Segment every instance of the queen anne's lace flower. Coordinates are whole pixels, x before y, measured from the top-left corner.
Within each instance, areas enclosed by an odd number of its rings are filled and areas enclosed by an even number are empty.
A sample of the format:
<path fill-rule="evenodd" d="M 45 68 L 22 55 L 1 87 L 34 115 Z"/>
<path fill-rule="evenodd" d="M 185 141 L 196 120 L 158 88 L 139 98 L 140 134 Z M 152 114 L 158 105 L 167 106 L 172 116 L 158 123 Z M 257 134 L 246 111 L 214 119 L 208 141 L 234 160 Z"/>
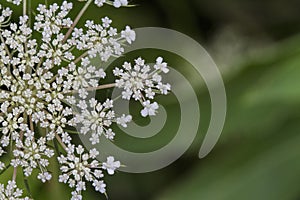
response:
<path fill-rule="evenodd" d="M 75 29 L 72 35 L 72 40 L 74 44 L 78 50 L 87 50 L 88 54 L 91 58 L 98 56 L 100 56 L 102 61 L 106 61 L 112 56 L 120 56 L 124 51 L 123 44 L 124 46 L 124 39 L 129 44 L 135 40 L 135 33 L 131 30 L 129 26 L 122 32 L 121 37 L 119 36 L 116 28 L 111 27 L 112 20 L 107 17 L 102 19 L 102 24 L 95 24 L 95 22 L 91 20 L 87 21 L 85 25 L 87 29 L 86 33 L 83 29 Z"/>
<path fill-rule="evenodd" d="M 106 185 L 103 180 L 102 170 L 106 170 L 109 175 L 113 175 L 122 164 L 110 156 L 102 163 L 96 160 L 99 152 L 93 148 L 87 154 L 81 145 L 76 147 L 73 143 L 71 133 L 89 135 L 92 144 L 98 143 L 101 136 L 112 141 L 116 135 L 111 126 L 115 124 L 125 127 L 132 120 L 132 116 L 121 113 L 115 113 L 112 99 L 101 102 L 89 96 L 91 91 L 118 86 L 123 89 L 122 97 L 129 100 L 132 98 L 141 102 L 144 108 L 141 112 L 142 116 L 155 115 L 159 105 L 155 102 L 151 102 L 156 94 L 168 94 L 171 85 L 162 83 L 162 78 L 159 74 L 168 72 L 167 64 L 159 57 L 153 69 L 140 58 L 136 60 L 133 68 L 130 63 L 125 63 L 122 69 L 115 68 L 114 75 L 118 77 L 115 83 L 103 85 L 101 80 L 106 78 L 106 72 L 98 65 L 112 57 L 119 57 L 124 51 L 124 46 L 132 43 L 136 37 L 135 32 L 128 26 L 119 32 L 116 28 L 111 26 L 112 20 L 107 17 L 102 18 L 100 24 L 90 20 L 86 21 L 85 28 L 76 28 L 77 23 L 87 7 L 93 2 L 99 7 L 107 4 L 119 7 L 128 5 L 128 0 L 80 0 L 87 2 L 74 21 L 68 16 L 73 7 L 72 3 L 65 1 L 60 5 L 56 3 L 49 5 L 38 5 L 33 24 L 29 23 L 29 18 L 26 14 L 26 6 L 17 22 L 11 22 L 12 10 L 5 8 L 0 4 L 0 158 L 9 153 L 12 157 L 9 163 L 0 162 L 0 171 L 13 167 L 13 178 L 5 187 L 0 183 L 0 199 L 17 200 L 28 200 L 29 198 L 23 198 L 21 190 L 17 188 L 15 180 L 20 169 L 26 178 L 37 173 L 37 178 L 42 182 L 49 181 L 52 177 L 50 170 L 51 162 L 56 150 L 58 161 L 61 165 L 61 175 L 58 180 L 67 184 L 74 189 L 72 193 L 72 199 L 82 199 L 82 191 L 86 190 L 86 182 L 90 182 L 97 192 L 105 193 Z M 22 0 L 6 0 L 17 5 L 21 4 Z M 98 63 L 91 62 L 91 58 L 96 58 Z"/>
<path fill-rule="evenodd" d="M 21 140 L 16 140 L 16 144 L 17 150 L 16 148 L 13 152 L 15 159 L 11 160 L 11 165 L 14 167 L 22 166 L 24 173 L 25 176 L 30 176 L 32 173 L 33 169 L 38 168 L 40 169 L 41 173 L 39 173 L 38 178 L 42 180 L 42 182 L 45 182 L 46 180 L 50 180 L 52 176 L 48 171 L 47 173 L 47 168 L 49 164 L 49 160 L 48 159 L 54 156 L 54 151 L 51 149 L 47 148 L 46 143 L 46 139 L 42 137 L 38 139 L 39 140 L 35 142 L 34 133 L 29 130 L 26 130 L 28 131 L 24 134 L 25 138 L 24 144 Z"/>
<path fill-rule="evenodd" d="M 122 93 L 122 98 L 129 100 L 132 98 L 136 100 L 136 101 L 140 101 L 144 108 L 141 112 L 142 116 L 155 115 L 155 110 L 159 109 L 158 108 L 158 104 L 155 102 L 150 104 L 150 100 L 154 99 L 156 94 L 168 94 L 171 88 L 170 84 L 162 84 L 162 77 L 160 74 L 161 72 L 168 73 L 167 63 L 163 62 L 162 58 L 160 57 L 156 59 L 156 63 L 153 68 L 154 70 L 149 65 L 145 64 L 145 60 L 141 58 L 136 59 L 133 67 L 131 63 L 125 62 L 121 68 L 115 68 L 113 72 L 115 76 L 120 77 L 116 81 L 116 87 L 124 89 Z"/>
<path fill-rule="evenodd" d="M 90 99 L 87 106 L 84 101 L 77 105 L 82 110 L 75 117 L 76 124 L 82 124 L 81 126 L 80 133 L 86 135 L 87 133 L 91 134 L 90 140 L 93 145 L 99 143 L 99 136 L 104 135 L 108 139 L 113 141 L 115 134 L 111 128 L 110 128 L 113 123 L 116 123 L 124 127 L 127 127 L 127 123 L 131 121 L 132 117 L 129 115 L 124 115 L 117 117 L 115 113 L 112 109 L 113 109 L 113 101 L 108 99 L 102 104 L 98 102 L 94 99 Z M 89 109 L 86 108 L 89 107 Z"/>
<path fill-rule="evenodd" d="M 115 161 L 114 157 L 110 156 L 108 158 L 107 156 L 107 161 L 103 163 L 103 164 L 102 168 L 106 170 L 107 170 L 108 174 L 112 175 L 116 172 L 114 171 L 119 168 L 121 164 L 120 165 L 120 161 Z"/>
<path fill-rule="evenodd" d="M 59 176 L 59 181 L 65 183 L 69 185 L 69 187 L 76 189 L 72 194 L 72 199 L 78 199 L 82 198 L 81 193 L 82 191 L 86 190 L 86 182 L 91 182 L 95 189 L 101 193 L 105 193 L 106 189 L 106 185 L 103 180 L 101 180 L 104 176 L 101 168 L 101 164 L 95 159 L 97 155 L 98 157 L 99 152 L 97 150 L 93 149 L 86 153 L 83 147 L 80 144 L 77 148 L 73 145 L 70 145 L 67 149 L 68 156 L 59 156 L 58 160 L 61 166 L 62 175 Z M 115 164 L 114 169 L 118 168 Z M 109 170 L 113 170 L 110 167 Z"/>
<path fill-rule="evenodd" d="M 58 74 L 61 79 L 62 81 L 63 79 L 63 89 L 64 93 L 68 93 L 70 91 L 74 90 L 78 91 L 79 95 L 80 98 L 84 99 L 87 97 L 88 93 L 88 88 L 97 87 L 99 84 L 99 79 L 104 79 L 106 76 L 106 74 L 102 68 L 98 69 L 94 66 L 90 64 L 90 60 L 87 58 L 83 58 L 81 62 L 81 66 L 77 68 L 75 63 L 70 63 L 67 68 L 63 68 L 59 70 L 58 69 Z"/>
<path fill-rule="evenodd" d="M 126 29 L 121 32 L 121 37 L 126 39 L 126 41 L 130 44 L 136 39 L 136 35 L 134 31 L 130 29 L 132 28 L 128 27 L 130 26 L 126 26 Z"/>
<path fill-rule="evenodd" d="M 128 5 L 128 1 L 126 0 L 115 0 L 113 4 L 116 8 L 118 8 L 122 6 L 127 6 Z"/>
<path fill-rule="evenodd" d="M 34 29 L 42 33 L 42 40 L 47 44 L 44 44 L 50 48 L 51 48 L 51 43 L 54 45 L 53 51 L 55 49 L 56 51 L 51 54 L 58 55 L 62 49 L 63 48 L 66 49 L 69 49 L 63 45 L 69 46 L 68 45 L 68 44 L 61 45 L 63 44 L 61 42 L 64 36 L 61 34 L 61 29 L 66 28 L 70 28 L 73 23 L 73 21 L 68 17 L 67 16 L 73 6 L 72 3 L 67 3 L 69 2 L 64 1 L 62 5 L 60 6 L 56 3 L 50 5 L 49 9 L 44 5 L 40 4 L 37 9 L 39 12 L 36 16 L 35 18 Z M 56 36 L 56 39 L 51 42 L 53 36 Z M 61 49 L 56 49 L 55 47 L 60 47 Z M 49 53 L 46 50 L 45 54 Z"/>
<path fill-rule="evenodd" d="M 29 200 L 29 197 L 24 197 L 23 199 L 22 195 L 23 191 L 21 189 L 17 188 L 16 182 L 14 181 L 8 181 L 8 183 L 6 187 L 2 184 L 0 184 L 0 199 L 3 200 Z"/>
<path fill-rule="evenodd" d="M 150 101 L 148 100 L 144 102 L 143 103 L 144 108 L 141 112 L 141 114 L 143 117 L 150 116 L 154 116 L 156 113 L 156 111 L 159 107 L 157 103 L 158 102 L 150 103 Z"/>

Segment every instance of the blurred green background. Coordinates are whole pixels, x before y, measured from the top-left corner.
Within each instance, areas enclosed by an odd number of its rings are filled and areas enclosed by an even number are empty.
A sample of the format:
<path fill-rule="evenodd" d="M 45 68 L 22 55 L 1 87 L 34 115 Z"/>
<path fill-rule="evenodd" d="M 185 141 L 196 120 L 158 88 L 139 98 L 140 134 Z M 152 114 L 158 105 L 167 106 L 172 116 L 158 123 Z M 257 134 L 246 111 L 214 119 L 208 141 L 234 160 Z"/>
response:
<path fill-rule="evenodd" d="M 158 55 L 162 55 L 170 65 L 188 77 L 196 91 L 201 109 L 201 119 L 199 132 L 193 144 L 183 156 L 171 165 L 159 171 L 142 174 L 131 174 L 119 172 L 114 176 L 106 178 L 109 199 L 114 200 L 252 200 L 300 200 L 300 107 L 300 1 L 296 0 L 229 0 L 225 1 L 199 0 L 136 0 L 130 3 L 138 5 L 132 8 L 122 8 L 117 10 L 108 6 L 100 9 L 92 5 L 84 18 L 100 21 L 101 17 L 108 16 L 114 20 L 113 25 L 121 29 L 127 24 L 134 28 L 152 26 L 169 28 L 179 31 L 192 37 L 205 47 L 217 64 L 223 76 L 226 88 L 228 100 L 228 110 L 226 122 L 221 138 L 212 152 L 205 158 L 200 160 L 197 155 L 207 129 L 210 116 L 210 102 L 207 88 L 199 84 L 202 80 L 200 75 L 195 74 L 189 63 L 173 54 L 156 50 L 146 50 L 134 52 L 115 62 L 116 66 L 126 60 L 132 60 L 139 54 L 148 60 L 152 60 Z M 116 143 L 123 148 L 138 152 L 146 152 L 160 148 L 170 141 L 176 132 L 176 127 L 168 126 L 155 137 L 145 140 L 135 139 L 119 132 L 116 138 Z M 38 188 L 36 181 L 30 182 L 30 186 L 35 199 L 68 199 L 70 195 L 70 190 L 62 184 L 58 184 L 54 181 Z M 179 109 L 174 96 L 160 98 L 159 102 L 165 105 L 169 113 L 175 113 Z M 105 197 L 93 192 L 91 187 L 85 194 L 87 199 L 105 199 Z M 75 10 L 70 14 L 74 17 L 84 4 L 75 0 L 71 0 L 75 5 Z M 136 122 L 142 125 L 149 123 L 148 119 L 138 119 Z M 32 0 L 33 8 L 42 0 Z M 174 117 L 170 123 L 176 124 L 179 118 Z M 54 1 L 48 0 L 49 3 L 62 1 Z M 83 25 L 84 19 L 78 24 Z M 133 114 L 138 111 L 132 109 Z"/>

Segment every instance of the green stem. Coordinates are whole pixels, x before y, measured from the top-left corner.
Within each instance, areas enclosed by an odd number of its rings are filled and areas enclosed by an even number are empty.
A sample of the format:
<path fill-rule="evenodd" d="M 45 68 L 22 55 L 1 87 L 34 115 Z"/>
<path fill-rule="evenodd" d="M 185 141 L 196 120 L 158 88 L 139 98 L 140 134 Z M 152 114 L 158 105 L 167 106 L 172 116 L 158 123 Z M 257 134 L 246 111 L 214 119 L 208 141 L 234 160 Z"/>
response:
<path fill-rule="evenodd" d="M 77 134 L 78 136 L 79 132 L 78 131 L 68 130 L 69 129 L 65 129 L 63 130 L 71 134 Z"/>

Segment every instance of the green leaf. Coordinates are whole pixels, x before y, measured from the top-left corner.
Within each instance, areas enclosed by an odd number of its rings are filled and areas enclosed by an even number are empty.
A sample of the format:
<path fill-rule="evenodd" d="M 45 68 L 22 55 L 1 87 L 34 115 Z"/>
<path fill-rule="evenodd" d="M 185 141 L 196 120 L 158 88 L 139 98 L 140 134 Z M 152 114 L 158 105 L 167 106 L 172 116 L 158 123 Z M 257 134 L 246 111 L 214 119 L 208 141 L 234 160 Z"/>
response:
<path fill-rule="evenodd" d="M 6 166 L 5 167 L 0 173 L 0 175 L 1 175 L 7 171 L 5 170 L 7 170 L 12 166 L 9 164 Z"/>

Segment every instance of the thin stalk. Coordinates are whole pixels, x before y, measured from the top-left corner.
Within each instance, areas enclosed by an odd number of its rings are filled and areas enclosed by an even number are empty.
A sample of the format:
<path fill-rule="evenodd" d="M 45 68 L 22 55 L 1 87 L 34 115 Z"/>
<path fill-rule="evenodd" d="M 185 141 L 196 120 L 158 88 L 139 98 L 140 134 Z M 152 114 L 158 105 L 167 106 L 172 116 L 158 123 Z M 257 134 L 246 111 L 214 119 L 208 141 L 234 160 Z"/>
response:
<path fill-rule="evenodd" d="M 12 56 L 7 46 L 3 37 L 2 38 L 2 34 L 0 34 L 0 39 L 1 41 L 4 45 L 5 50 L 9 57 L 12 58 Z"/>
<path fill-rule="evenodd" d="M 116 84 L 114 83 L 109 84 L 101 85 L 97 87 L 91 87 L 85 89 L 88 91 L 94 91 L 104 89 L 112 88 L 116 86 Z M 65 94 L 69 94 L 71 93 L 75 94 L 73 93 L 78 93 L 78 90 L 72 90 L 74 91 L 69 91 L 65 92 Z"/>
<path fill-rule="evenodd" d="M 34 131 L 34 126 L 31 116 L 29 114 L 29 117 L 30 129 L 33 133 Z"/>
<path fill-rule="evenodd" d="M 80 60 L 88 55 L 88 51 L 86 51 L 86 52 L 79 56 L 74 62 L 76 64 L 80 61 L 82 61 Z"/>
<path fill-rule="evenodd" d="M 15 181 L 16 181 L 17 174 L 18 168 L 19 167 L 15 167 L 13 173 L 13 175 L 12 180 Z M 23 134 L 25 133 L 21 132 L 20 135 L 20 139 L 22 142 L 23 138 Z"/>
<path fill-rule="evenodd" d="M 17 173 L 17 167 L 15 167 L 13 173 L 13 175 L 12 180 L 15 181 L 16 181 Z"/>
<path fill-rule="evenodd" d="M 112 88 L 116 86 L 116 84 L 114 83 L 109 84 L 101 85 L 97 87 L 93 87 L 87 88 L 87 91 L 91 91 L 105 89 Z"/>
<path fill-rule="evenodd" d="M 121 95 L 120 95 L 116 97 L 112 100 L 115 101 L 116 101 L 121 98 Z"/>
<path fill-rule="evenodd" d="M 63 43 L 65 43 L 71 34 L 75 27 L 79 21 L 80 19 L 83 15 L 89 6 L 93 1 L 94 0 L 88 0 L 77 16 L 74 21 L 72 25 L 66 34 L 62 42 Z"/>
<path fill-rule="evenodd" d="M 27 0 L 23 0 L 23 16 L 25 16 L 27 12 Z"/>
<path fill-rule="evenodd" d="M 59 135 L 56 133 L 55 136 L 57 140 L 66 152 L 67 148 L 67 147 L 63 142 Z"/>

